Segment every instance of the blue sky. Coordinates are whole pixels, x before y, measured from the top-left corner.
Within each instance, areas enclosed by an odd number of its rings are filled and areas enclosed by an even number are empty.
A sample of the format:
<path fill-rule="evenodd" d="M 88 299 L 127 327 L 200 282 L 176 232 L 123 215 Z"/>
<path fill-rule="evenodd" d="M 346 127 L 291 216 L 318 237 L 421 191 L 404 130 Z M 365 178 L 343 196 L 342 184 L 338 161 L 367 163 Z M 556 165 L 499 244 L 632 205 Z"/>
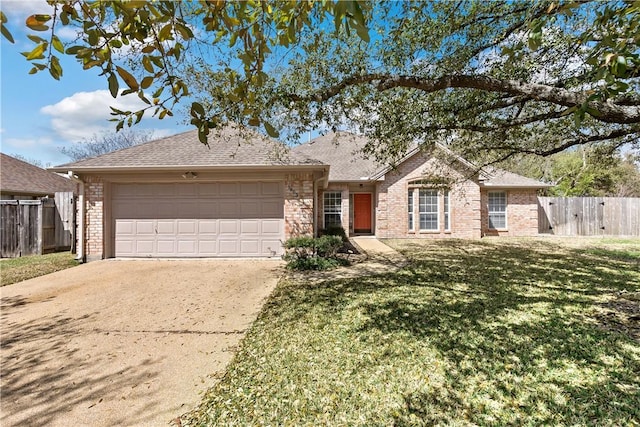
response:
<path fill-rule="evenodd" d="M 60 58 L 65 73 L 59 82 L 54 80 L 46 70 L 34 75 L 27 74 L 32 67 L 19 52 L 31 51 L 35 45 L 26 37 L 27 33 L 24 23 L 27 16 L 36 13 L 47 13 L 50 9 L 44 0 L 1 0 L 0 8 L 8 18 L 8 26 L 15 40 L 15 45 L 2 38 L 0 42 L 0 149 L 3 153 L 11 155 L 17 154 L 40 162 L 45 165 L 58 165 L 71 160 L 60 152 L 61 148 L 103 132 L 115 132 L 115 123 L 107 121 L 110 117 L 109 105 L 125 109 L 133 109 L 140 104 L 135 95 L 114 100 L 109 94 L 106 79 L 99 77 L 97 70 L 85 70 L 71 57 Z M 146 118 L 134 128 L 153 129 L 154 135 L 159 137 L 174 134 L 189 129 L 177 113 L 175 118 L 168 117 L 161 121 L 150 117 Z M 62 31 L 59 35 L 63 41 L 73 40 L 74 35 Z"/>

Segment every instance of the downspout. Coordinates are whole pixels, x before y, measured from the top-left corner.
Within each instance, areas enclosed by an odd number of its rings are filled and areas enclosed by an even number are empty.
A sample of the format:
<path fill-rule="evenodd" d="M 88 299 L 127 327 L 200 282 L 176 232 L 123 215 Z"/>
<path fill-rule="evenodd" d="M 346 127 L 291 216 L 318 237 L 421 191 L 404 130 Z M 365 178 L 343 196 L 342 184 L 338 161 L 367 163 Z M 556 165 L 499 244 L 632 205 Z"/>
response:
<path fill-rule="evenodd" d="M 78 235 L 77 242 L 79 242 L 76 248 L 76 257 L 75 259 L 83 263 L 86 262 L 85 255 L 85 191 L 84 182 L 75 176 L 74 177 L 73 171 L 67 171 L 67 177 L 79 185 L 78 206 Z"/>

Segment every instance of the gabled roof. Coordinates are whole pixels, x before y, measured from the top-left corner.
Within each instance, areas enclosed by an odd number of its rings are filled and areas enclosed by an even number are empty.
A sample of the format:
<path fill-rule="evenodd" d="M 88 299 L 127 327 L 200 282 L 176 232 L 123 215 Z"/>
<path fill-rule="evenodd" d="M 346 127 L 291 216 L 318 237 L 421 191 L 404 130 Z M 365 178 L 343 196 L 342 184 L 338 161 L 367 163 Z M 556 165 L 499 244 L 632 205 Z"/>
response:
<path fill-rule="evenodd" d="M 366 137 L 344 132 L 337 132 L 321 136 L 305 144 L 295 147 L 290 151 L 300 153 L 330 165 L 329 182 L 344 182 L 370 180 L 376 180 L 381 178 L 393 168 L 388 165 L 384 165 L 366 156 L 362 151 L 367 141 Z M 505 188 L 541 188 L 551 186 L 536 180 L 495 168 L 484 168 L 479 171 L 481 185 L 486 187 Z M 470 170 L 477 169 L 473 164 L 453 152 L 443 145 L 436 142 L 435 146 Z M 422 148 L 415 142 L 397 164 L 402 163 L 420 152 Z"/>
<path fill-rule="evenodd" d="M 346 132 L 336 132 L 318 137 L 307 143 L 291 148 L 292 152 L 316 159 L 330 166 L 329 181 L 340 181 L 344 182 L 369 180 L 386 166 L 373 159 L 367 157 L 361 152 L 367 141 L 365 137 Z"/>
<path fill-rule="evenodd" d="M 540 181 L 507 171 L 491 167 L 489 168 L 485 168 L 487 177 L 482 184 L 484 187 L 507 188 L 540 188 L 551 187 L 554 185 L 540 182 Z"/>
<path fill-rule="evenodd" d="M 249 129 L 234 125 L 231 125 L 219 130 L 212 130 L 209 136 L 209 147 L 202 144 L 198 138 L 197 130 L 190 131 L 156 140 L 88 159 L 57 166 L 51 169 L 57 171 L 95 171 L 161 169 L 188 169 L 193 167 L 208 168 L 224 167 L 320 166 L 321 162 L 309 158 L 301 154 L 292 152 L 283 144 Z"/>
<path fill-rule="evenodd" d="M 52 195 L 57 192 L 61 192 L 76 191 L 77 187 L 75 183 L 68 179 L 38 167 L 0 152 L 0 189 L 3 194 L 26 194 L 38 196 Z"/>

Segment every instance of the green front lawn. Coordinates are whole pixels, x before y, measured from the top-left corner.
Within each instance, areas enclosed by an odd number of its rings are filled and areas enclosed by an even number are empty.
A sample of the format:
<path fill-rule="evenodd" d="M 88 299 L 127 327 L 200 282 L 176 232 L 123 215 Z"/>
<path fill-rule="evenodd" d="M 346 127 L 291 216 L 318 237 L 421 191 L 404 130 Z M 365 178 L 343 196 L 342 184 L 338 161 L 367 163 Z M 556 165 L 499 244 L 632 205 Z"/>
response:
<path fill-rule="evenodd" d="M 408 267 L 397 273 L 368 278 L 335 280 L 318 285 L 282 280 L 245 339 L 237 355 L 218 384 L 206 394 L 200 407 L 183 418 L 183 425 L 362 425 L 561 425 L 638 426 L 640 418 L 640 330 L 638 326 L 640 297 L 640 241 L 626 245 L 587 240 L 524 239 L 520 240 L 487 239 L 474 241 L 390 242 L 411 259 Z"/>
<path fill-rule="evenodd" d="M 0 260 L 0 274 L 2 286 L 8 285 L 32 278 L 37 277 L 78 265 L 78 262 L 74 259 L 75 255 L 68 252 L 61 252 L 42 255 L 36 255 L 5 259 Z"/>

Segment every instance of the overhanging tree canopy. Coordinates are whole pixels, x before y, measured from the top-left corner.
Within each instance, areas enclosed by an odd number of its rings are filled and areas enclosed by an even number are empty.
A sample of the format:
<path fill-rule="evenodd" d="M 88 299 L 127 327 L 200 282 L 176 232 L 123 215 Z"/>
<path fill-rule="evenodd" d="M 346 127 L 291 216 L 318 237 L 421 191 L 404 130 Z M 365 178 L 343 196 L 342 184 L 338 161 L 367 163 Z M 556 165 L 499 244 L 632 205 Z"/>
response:
<path fill-rule="evenodd" d="M 640 137 L 640 4 L 632 1 L 557 1 L 461 2 L 285 2 L 263 1 L 237 2 L 106 2 L 52 1 L 52 15 L 30 17 L 25 24 L 33 30 L 43 30 L 47 37 L 34 37 L 36 47 L 25 55 L 34 62 L 34 72 L 47 68 L 58 79 L 62 73 L 55 51 L 76 56 L 85 68 L 100 67 L 114 96 L 138 96 L 150 105 L 148 110 L 161 117 L 173 114 L 177 102 L 190 98 L 192 123 L 200 128 L 203 141 L 210 128 L 229 120 L 254 126 L 264 126 L 269 134 L 296 139 L 301 133 L 319 126 L 354 129 L 373 137 L 369 152 L 387 160 L 417 141 L 446 141 L 462 154 L 490 163 L 521 153 L 552 154 L 576 145 L 605 144 L 612 150 L 625 144 L 638 149 Z M 63 46 L 55 33 L 60 24 L 78 26 L 83 39 L 71 46 Z M 144 113 L 115 111 L 119 126 L 138 121 Z"/>

